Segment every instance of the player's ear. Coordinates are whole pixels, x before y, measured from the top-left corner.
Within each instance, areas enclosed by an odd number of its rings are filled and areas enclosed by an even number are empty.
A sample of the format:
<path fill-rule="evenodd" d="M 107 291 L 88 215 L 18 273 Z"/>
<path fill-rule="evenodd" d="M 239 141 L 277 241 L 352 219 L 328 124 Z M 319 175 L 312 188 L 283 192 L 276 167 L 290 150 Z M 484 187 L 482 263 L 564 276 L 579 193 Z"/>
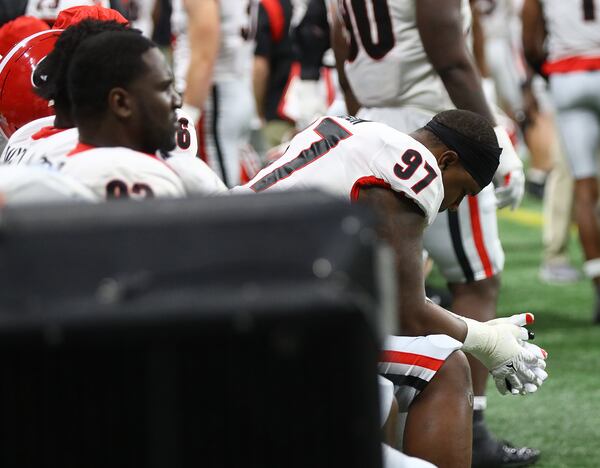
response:
<path fill-rule="evenodd" d="M 123 118 L 127 118 L 131 116 L 132 112 L 132 107 L 133 101 L 131 96 L 128 91 L 119 87 L 117 87 L 110 90 L 108 97 L 108 106 L 111 112 L 112 112 L 118 117 Z"/>
<path fill-rule="evenodd" d="M 441 171 L 448 169 L 450 167 L 459 163 L 459 159 L 458 155 L 455 151 L 447 149 L 449 150 L 444 151 L 438 159 L 438 165 Z"/>

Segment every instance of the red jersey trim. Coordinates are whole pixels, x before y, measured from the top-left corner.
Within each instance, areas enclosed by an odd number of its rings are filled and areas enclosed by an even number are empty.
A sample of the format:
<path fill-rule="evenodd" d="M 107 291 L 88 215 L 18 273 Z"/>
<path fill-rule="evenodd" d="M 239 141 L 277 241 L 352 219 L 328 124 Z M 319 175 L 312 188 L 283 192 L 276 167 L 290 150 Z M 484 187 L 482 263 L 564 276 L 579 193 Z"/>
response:
<path fill-rule="evenodd" d="M 284 34 L 285 20 L 284 12 L 279 0 L 260 0 L 269 18 L 269 22 L 271 34 L 271 37 L 274 42 L 278 42 L 282 40 Z"/>
<path fill-rule="evenodd" d="M 78 142 L 74 149 L 67 153 L 67 156 L 71 156 L 82 152 L 97 148 L 97 147 L 80 142 Z"/>
<path fill-rule="evenodd" d="M 379 362 L 395 363 L 421 367 L 435 371 L 438 371 L 444 363 L 444 360 L 434 358 L 427 356 L 417 354 L 395 351 L 384 351 L 380 356 Z"/>
<path fill-rule="evenodd" d="M 584 71 L 596 71 L 600 70 L 600 57 L 577 57 L 572 57 L 544 63 L 542 67 L 543 72 L 548 75 L 555 73 L 566 73 Z"/>
<path fill-rule="evenodd" d="M 100 148 L 95 146 L 89 145 L 79 141 L 73 150 L 68 153 L 67 152 L 67 156 L 71 156 L 77 154 L 90 150 Z M 164 161 L 160 158 L 155 155 L 148 153 L 141 152 L 132 150 L 140 154 L 145 155 L 152 158 L 164 163 Z M 109 147 L 102 147 L 105 148 L 111 148 Z"/>
<path fill-rule="evenodd" d="M 350 196 L 352 201 L 357 201 L 359 197 L 360 191 L 362 187 L 375 186 L 385 187 L 386 188 L 391 189 L 391 185 L 383 179 L 378 178 L 374 176 L 366 176 L 360 178 L 356 180 L 352 187 Z"/>
<path fill-rule="evenodd" d="M 478 201 L 476 197 L 468 196 L 468 201 L 470 213 L 471 226 L 476 249 L 485 271 L 486 278 L 492 277 L 494 273 L 492 265 L 484 243 L 480 219 Z"/>
<path fill-rule="evenodd" d="M 68 129 L 58 128 L 57 128 L 53 126 L 48 126 L 42 128 L 32 135 L 31 137 L 33 140 L 37 140 L 41 139 L 46 138 L 55 134 L 56 134 L 60 133 Z"/>

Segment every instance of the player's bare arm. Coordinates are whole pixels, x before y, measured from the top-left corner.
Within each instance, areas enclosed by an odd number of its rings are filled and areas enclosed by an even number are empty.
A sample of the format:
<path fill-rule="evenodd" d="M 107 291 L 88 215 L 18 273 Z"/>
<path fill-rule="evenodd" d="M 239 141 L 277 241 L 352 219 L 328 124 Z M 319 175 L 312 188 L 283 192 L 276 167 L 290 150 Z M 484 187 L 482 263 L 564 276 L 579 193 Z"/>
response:
<path fill-rule="evenodd" d="M 539 71 L 546 57 L 544 45 L 546 34 L 544 20 L 539 0 L 525 0 L 522 11 L 522 39 L 525 57 L 534 70 Z"/>
<path fill-rule="evenodd" d="M 183 0 L 188 16 L 188 27 L 189 41 L 191 48 L 191 58 L 186 80 L 187 86 L 184 97 L 184 104 L 197 109 L 202 109 L 210 90 L 212 83 L 213 68 L 219 50 L 220 32 L 219 7 L 217 0 Z"/>
<path fill-rule="evenodd" d="M 268 80 L 270 72 L 269 58 L 255 54 L 253 68 L 253 86 L 254 96 L 256 104 L 257 115 L 264 121 L 265 117 L 265 103 Z"/>
<path fill-rule="evenodd" d="M 337 12 L 332 13 L 331 41 L 331 45 L 335 58 L 339 84 L 344 94 L 347 110 L 350 115 L 355 115 L 361 106 L 353 92 L 344 70 L 344 64 L 347 57 L 347 42 L 345 37 L 342 23 Z"/>
<path fill-rule="evenodd" d="M 395 261 L 397 274 L 399 315 L 402 335 L 446 334 L 462 342 L 466 339 L 467 328 L 464 321 L 456 317 L 425 300 L 422 253 L 422 238 L 426 224 L 423 212 L 414 202 L 400 194 L 391 190 L 379 187 L 364 188 L 360 193 L 359 200 L 373 206 L 380 219 L 378 232 L 381 238 L 391 245 L 396 255 Z"/>
<path fill-rule="evenodd" d="M 462 28 L 461 4 L 460 0 L 448 0 L 441 2 L 434 0 L 420 0 L 416 5 L 417 26 L 424 48 L 431 63 L 442 80 L 450 97 L 457 108 L 469 110 L 478 113 L 493 123 L 494 119 L 485 99 L 476 67 L 466 45 L 466 38 Z"/>

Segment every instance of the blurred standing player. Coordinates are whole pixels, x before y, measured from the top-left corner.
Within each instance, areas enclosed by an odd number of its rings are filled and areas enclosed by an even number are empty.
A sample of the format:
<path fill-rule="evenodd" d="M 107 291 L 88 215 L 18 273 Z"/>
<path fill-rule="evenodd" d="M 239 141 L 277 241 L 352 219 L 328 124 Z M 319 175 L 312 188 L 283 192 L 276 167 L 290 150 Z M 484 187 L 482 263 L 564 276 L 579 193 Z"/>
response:
<path fill-rule="evenodd" d="M 544 256 L 539 272 L 541 280 L 552 283 L 567 283 L 579 280 L 579 272 L 569 262 L 567 252 L 572 216 L 572 193 L 573 181 L 567 169 L 554 121 L 554 111 L 544 80 L 526 65 L 521 43 L 521 24 L 519 12 L 523 3 L 515 0 L 472 0 L 473 12 L 474 53 L 481 73 L 484 78 L 484 90 L 493 103 L 498 102 L 504 111 L 518 124 L 527 147 L 530 160 L 526 173 L 526 191 L 539 198 L 543 196 L 544 218 L 543 236 Z M 477 25 L 482 34 L 477 34 Z"/>
<path fill-rule="evenodd" d="M 291 138 L 295 130 L 295 124 L 293 119 L 287 112 L 287 93 L 291 80 L 299 76 L 299 66 L 296 62 L 296 56 L 291 32 L 294 13 L 294 5 L 292 0 L 261 0 L 258 15 L 258 21 L 256 37 L 256 47 L 254 53 L 253 82 L 257 113 L 263 125 L 262 130 L 267 147 L 274 147 Z"/>
<path fill-rule="evenodd" d="M 132 28 L 140 30 L 147 37 L 152 38 L 154 30 L 154 26 L 153 13 L 155 8 L 156 0 L 121 0 L 121 3 L 126 16 L 129 21 Z"/>
<path fill-rule="evenodd" d="M 472 18 L 468 0 L 455 0 L 440 2 L 433 0 L 406 1 L 394 0 L 377 0 L 370 2 L 359 0 L 339 0 L 340 12 L 333 27 L 336 58 L 345 65 L 339 68 L 341 82 L 348 92 L 348 110 L 361 106 L 358 117 L 386 123 L 403 132 L 411 132 L 423 125 L 437 112 L 454 107 L 476 112 L 490 122 L 495 122 L 484 95 L 479 75 L 467 43 Z M 424 234 L 424 246 L 444 275 L 453 294 L 452 310 L 462 315 L 484 321 L 494 319 L 504 257 L 497 230 L 496 208 L 498 204 L 517 206 L 522 198 L 524 178 L 520 162 L 504 129 L 494 127 L 500 146 L 504 148 L 494 182 L 499 186 L 496 199 L 492 185 L 487 186 L 476 196 L 468 196 L 458 209 L 436 219 Z M 476 359 L 470 357 L 475 396 L 473 434 L 473 466 L 522 466 L 535 462 L 540 452 L 527 448 L 515 448 L 492 437 L 485 424 L 483 415 L 486 405 L 485 391 L 488 372 Z M 348 42 L 340 47 L 339 36 L 340 20 Z"/>
<path fill-rule="evenodd" d="M 173 10 L 171 19 L 172 29 L 175 39 L 173 54 L 176 87 L 184 96 L 183 109 L 199 123 L 199 154 L 221 178 L 227 186 L 231 187 L 240 183 L 240 151 L 244 150 L 249 141 L 254 108 L 251 88 L 252 42 L 255 27 L 252 19 L 256 13 L 255 1 L 244 0 L 173 0 Z"/>
<path fill-rule="evenodd" d="M 599 173 L 597 158 L 600 146 L 600 2 L 596 0 L 526 0 L 522 11 L 524 48 L 528 60 L 549 76 L 550 91 L 556 110 L 558 128 L 575 182 L 575 212 L 581 244 L 585 255 L 584 272 L 594 283 L 596 290 L 596 303 L 593 320 L 600 324 L 600 230 L 597 217 L 598 187 L 597 177 Z"/>

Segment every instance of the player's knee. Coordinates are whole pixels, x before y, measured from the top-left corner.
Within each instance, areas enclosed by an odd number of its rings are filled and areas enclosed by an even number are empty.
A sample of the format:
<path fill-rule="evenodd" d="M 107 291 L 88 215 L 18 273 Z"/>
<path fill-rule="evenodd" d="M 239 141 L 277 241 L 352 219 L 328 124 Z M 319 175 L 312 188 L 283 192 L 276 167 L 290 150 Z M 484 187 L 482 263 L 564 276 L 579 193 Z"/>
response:
<path fill-rule="evenodd" d="M 435 377 L 447 392 L 453 392 L 466 395 L 468 400 L 472 403 L 472 391 L 471 372 L 468 361 L 465 354 L 461 351 L 455 351 L 447 358 Z"/>

